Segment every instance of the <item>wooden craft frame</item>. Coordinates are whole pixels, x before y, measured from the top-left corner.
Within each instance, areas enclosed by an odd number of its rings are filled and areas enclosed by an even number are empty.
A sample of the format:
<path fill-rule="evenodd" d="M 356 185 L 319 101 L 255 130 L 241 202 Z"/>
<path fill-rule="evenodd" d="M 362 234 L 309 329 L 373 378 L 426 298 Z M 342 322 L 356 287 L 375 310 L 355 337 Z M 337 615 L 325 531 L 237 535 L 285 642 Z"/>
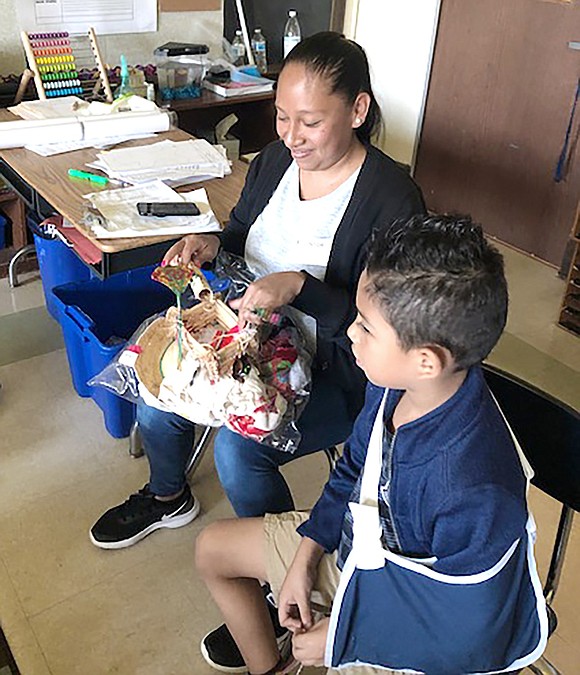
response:
<path fill-rule="evenodd" d="M 162 371 L 161 363 L 164 355 L 172 344 L 176 343 L 179 317 L 179 310 L 175 307 L 171 307 L 164 317 L 155 320 L 138 339 L 137 343 L 142 349 L 135 363 L 135 369 L 140 380 L 154 396 L 158 396 L 160 386 L 164 375 Z M 200 343 L 187 329 L 183 329 L 183 354 L 191 354 L 205 370 L 212 381 L 232 374 L 235 361 L 244 354 L 258 348 L 256 336 L 250 332 L 241 332 L 235 335 L 233 341 L 223 347 L 214 348 L 211 344 Z M 204 294 L 199 304 L 182 312 L 183 323 L 197 330 L 215 322 L 225 333 L 237 325 L 237 316 L 224 302 L 211 295 Z"/>

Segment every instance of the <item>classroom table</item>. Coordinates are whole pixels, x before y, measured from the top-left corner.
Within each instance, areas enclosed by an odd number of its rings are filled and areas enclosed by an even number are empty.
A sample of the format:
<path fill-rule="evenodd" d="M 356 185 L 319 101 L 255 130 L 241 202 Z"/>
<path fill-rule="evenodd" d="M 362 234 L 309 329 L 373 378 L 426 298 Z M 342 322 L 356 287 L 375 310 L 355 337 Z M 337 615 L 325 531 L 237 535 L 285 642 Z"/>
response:
<path fill-rule="evenodd" d="M 82 195 L 105 188 L 96 184 L 68 178 L 68 168 L 82 169 L 86 163 L 95 160 L 98 150 L 89 148 L 47 157 L 43 157 L 23 148 L 0 150 L 0 173 L 30 208 L 43 217 L 59 213 L 100 252 L 100 261 L 90 265 L 99 276 L 105 278 L 113 274 L 159 261 L 172 242 L 180 238 L 173 235 L 116 239 L 96 239 L 81 221 L 86 201 Z M 244 183 L 248 165 L 236 159 L 232 166 L 232 173 L 224 178 L 181 187 L 186 190 L 202 187 L 206 188 L 211 206 L 218 220 L 223 224 L 227 221 L 231 209 L 237 201 Z M 192 137 L 185 132 L 177 129 L 158 134 L 151 138 L 128 141 L 122 146 L 145 145 L 167 139 L 182 141 Z M 0 121 L 15 120 L 14 115 L 0 108 Z"/>

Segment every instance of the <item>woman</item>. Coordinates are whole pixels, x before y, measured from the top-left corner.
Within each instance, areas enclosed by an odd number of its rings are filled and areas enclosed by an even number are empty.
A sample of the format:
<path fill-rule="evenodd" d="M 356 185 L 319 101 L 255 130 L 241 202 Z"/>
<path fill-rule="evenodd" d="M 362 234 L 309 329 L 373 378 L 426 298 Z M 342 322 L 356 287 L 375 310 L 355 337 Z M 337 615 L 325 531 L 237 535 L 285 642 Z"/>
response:
<path fill-rule="evenodd" d="M 285 59 L 276 90 L 276 124 L 280 140 L 267 146 L 251 164 L 242 194 L 231 214 L 229 223 L 222 234 L 189 235 L 169 249 L 164 261 L 194 261 L 198 266 L 215 258 L 220 247 L 244 257 L 258 278 L 234 305 L 242 322 L 255 318 L 254 308 L 271 309 L 290 304 L 315 353 L 311 398 L 298 423 L 303 439 L 293 455 L 248 440 L 222 427 L 214 442 L 216 469 L 229 500 L 238 516 L 254 516 L 291 510 L 294 506 L 291 493 L 278 467 L 297 458 L 345 440 L 364 399 L 364 376 L 354 363 L 345 332 L 354 315 L 354 297 L 365 254 L 365 243 L 376 224 L 395 221 L 425 211 L 420 191 L 409 176 L 388 157 L 369 143 L 380 124 L 380 111 L 372 91 L 368 63 L 363 48 L 336 33 L 323 32 L 303 40 Z M 188 488 L 184 472 L 194 441 L 194 425 L 182 418 L 140 404 L 137 416 L 152 475 L 147 486 L 123 504 L 108 511 L 91 529 L 91 541 L 102 548 L 120 548 L 131 545 L 159 527 L 178 527 L 194 519 L 200 507 Z"/>

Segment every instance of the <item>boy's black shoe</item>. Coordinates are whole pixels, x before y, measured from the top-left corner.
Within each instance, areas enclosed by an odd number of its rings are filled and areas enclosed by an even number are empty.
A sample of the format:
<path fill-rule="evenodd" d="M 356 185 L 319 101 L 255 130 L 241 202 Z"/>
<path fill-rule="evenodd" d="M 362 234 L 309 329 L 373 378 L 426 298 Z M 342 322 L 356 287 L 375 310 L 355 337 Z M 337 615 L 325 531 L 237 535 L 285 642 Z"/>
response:
<path fill-rule="evenodd" d="M 229 673 L 247 673 L 247 668 L 243 658 L 233 638 L 226 625 L 222 624 L 208 634 L 202 639 L 200 647 L 202 655 L 208 664 L 218 671 Z M 286 647 L 291 644 L 291 632 L 279 625 L 277 609 L 270 599 L 269 587 L 264 587 L 267 604 L 274 627 L 280 653 L 285 654 Z"/>
<path fill-rule="evenodd" d="M 183 493 L 172 501 L 162 501 L 155 498 L 147 485 L 122 504 L 108 510 L 95 524 L 90 531 L 90 540 L 95 546 L 105 549 L 118 549 L 130 546 L 138 542 L 155 530 L 162 528 L 177 528 L 185 525 L 192 521 L 198 514 L 200 510 L 199 503 L 186 483 Z"/>

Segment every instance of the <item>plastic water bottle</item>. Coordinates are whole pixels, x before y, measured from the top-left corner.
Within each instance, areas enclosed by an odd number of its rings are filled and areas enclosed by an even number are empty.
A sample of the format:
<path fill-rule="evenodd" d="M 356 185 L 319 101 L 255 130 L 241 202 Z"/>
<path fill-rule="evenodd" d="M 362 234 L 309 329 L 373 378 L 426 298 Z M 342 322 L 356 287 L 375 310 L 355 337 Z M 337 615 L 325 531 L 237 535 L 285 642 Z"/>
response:
<path fill-rule="evenodd" d="M 285 58 L 289 53 L 301 40 L 301 31 L 297 16 L 296 10 L 289 10 L 288 15 L 288 19 L 285 25 L 283 41 L 283 53 Z"/>
<path fill-rule="evenodd" d="M 252 48 L 257 68 L 261 73 L 265 73 L 267 70 L 267 64 L 266 41 L 261 31 L 261 28 L 255 28 L 252 39 Z"/>
<path fill-rule="evenodd" d="M 245 61 L 245 55 L 246 51 L 245 46 L 243 39 L 241 30 L 236 30 L 235 36 L 232 42 L 232 46 L 234 61 L 234 66 L 239 66 L 244 65 Z"/>

